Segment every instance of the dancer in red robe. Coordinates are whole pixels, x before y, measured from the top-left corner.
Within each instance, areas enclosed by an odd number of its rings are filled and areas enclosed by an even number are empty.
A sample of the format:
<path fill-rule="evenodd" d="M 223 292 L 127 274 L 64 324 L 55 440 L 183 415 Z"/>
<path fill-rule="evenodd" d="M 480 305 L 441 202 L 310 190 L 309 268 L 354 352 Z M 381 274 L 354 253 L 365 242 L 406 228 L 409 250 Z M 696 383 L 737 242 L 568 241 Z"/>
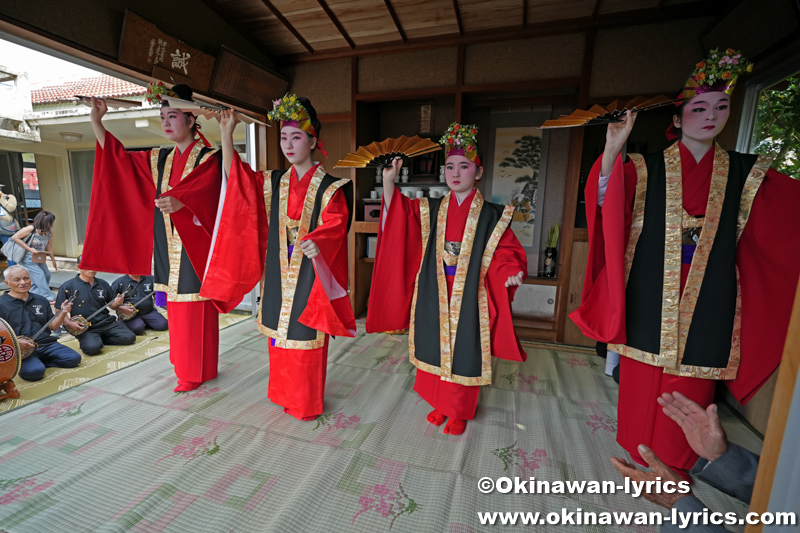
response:
<path fill-rule="evenodd" d="M 621 354 L 617 441 L 639 462 L 644 464 L 636 449 L 640 443 L 648 446 L 667 464 L 676 469 L 689 470 L 697 460 L 679 427 L 663 413 L 656 400 L 661 394 L 677 391 L 705 407 L 713 401 L 716 381 L 723 380 L 740 403 L 746 403 L 779 365 L 800 268 L 800 238 L 795 230 L 800 222 L 800 183 L 770 168 L 771 158 L 723 151 L 714 141 L 728 120 L 731 95 L 737 76 L 750 68 L 741 54 L 729 49 L 724 54 L 714 50 L 686 81 L 672 129 L 681 139 L 661 153 L 646 155 L 630 154 L 627 163 L 620 156 L 636 117 L 608 127 L 605 151 L 592 170 L 586 188 L 590 249 L 581 307 L 570 315 L 586 336 L 609 343 L 609 349 Z"/>
<path fill-rule="evenodd" d="M 220 159 L 201 134 L 192 110 L 180 110 L 162 102 L 161 121 L 164 134 L 177 145 L 173 148 L 129 152 L 101 123 L 108 108 L 103 100 L 93 98 L 91 120 L 97 141 L 90 209 L 81 267 L 86 269 L 135 275 L 150 275 L 152 258 L 158 305 L 166 304 L 170 323 L 170 360 L 174 365 L 178 382 L 175 392 L 193 390 L 217 375 L 219 325 L 218 311 L 228 312 L 237 302 L 211 301 L 198 295 L 205 270 L 220 196 L 222 177 Z M 192 92 L 188 86 L 178 85 L 167 91 L 162 84 L 152 84 L 148 91 L 153 99 L 157 91 L 191 102 Z"/>
<path fill-rule="evenodd" d="M 465 431 L 467 421 L 475 418 L 480 386 L 492 384 L 491 355 L 518 362 L 526 359 L 511 322 L 511 303 L 517 287 L 522 284 L 527 272 L 527 258 L 517 238 L 508 227 L 515 209 L 485 201 L 475 186 L 483 172 L 477 152 L 477 127 L 453 123 L 442 139 L 446 152 L 446 180 L 451 192 L 441 199 L 426 198 L 411 200 L 395 191 L 394 181 L 403 163 L 399 157 L 383 172 L 383 202 L 366 328 L 368 332 L 388 331 L 409 328 L 410 360 L 417 368 L 414 390 L 435 409 L 426 416 L 429 422 L 438 426 L 449 418 L 443 433 L 457 435 Z"/>
<path fill-rule="evenodd" d="M 320 164 L 312 161 L 314 149 L 323 149 L 318 138 L 321 125 L 309 100 L 286 94 L 268 116 L 281 122 L 281 149 L 292 166 L 290 170 L 257 172 L 242 162 L 233 148 L 232 133 L 238 120 L 232 112 L 222 112 L 221 119 L 223 166 L 229 175 L 226 199 L 212 256 L 201 294 L 218 299 L 240 297 L 262 279 L 262 292 L 258 320 L 258 329 L 269 338 L 270 374 L 268 396 L 271 401 L 283 407 L 285 413 L 302 420 L 313 420 L 323 412 L 329 335 L 355 336 L 356 325 L 346 288 L 348 282 L 347 237 L 352 199 L 352 182 L 327 175 Z"/>

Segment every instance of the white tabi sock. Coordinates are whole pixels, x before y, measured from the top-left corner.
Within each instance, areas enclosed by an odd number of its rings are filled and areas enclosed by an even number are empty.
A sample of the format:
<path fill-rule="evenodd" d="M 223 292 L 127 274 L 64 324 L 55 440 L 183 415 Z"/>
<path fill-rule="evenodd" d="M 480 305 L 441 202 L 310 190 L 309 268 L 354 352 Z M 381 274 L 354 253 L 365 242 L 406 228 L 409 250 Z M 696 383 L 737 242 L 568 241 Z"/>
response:
<path fill-rule="evenodd" d="M 607 353 L 605 369 L 605 375 L 612 376 L 614 368 L 618 366 L 620 362 L 620 354 L 614 351 L 608 350 Z"/>

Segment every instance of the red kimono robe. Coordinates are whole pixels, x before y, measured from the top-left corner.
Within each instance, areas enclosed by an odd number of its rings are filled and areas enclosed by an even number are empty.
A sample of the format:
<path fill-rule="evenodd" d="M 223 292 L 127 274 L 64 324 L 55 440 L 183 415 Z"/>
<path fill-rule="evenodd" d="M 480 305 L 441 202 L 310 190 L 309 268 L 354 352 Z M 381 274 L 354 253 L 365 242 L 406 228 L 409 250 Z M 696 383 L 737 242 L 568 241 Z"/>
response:
<path fill-rule="evenodd" d="M 354 336 L 356 326 L 346 289 L 348 281 L 347 234 L 350 210 L 342 189 L 350 180 L 337 180 L 326 189 L 316 226 L 303 235 L 315 222 L 310 220 L 321 181 L 327 177 L 321 166 L 315 165 L 299 180 L 294 168 L 280 175 L 276 184 L 271 171 L 256 172 L 234 155 L 224 207 L 208 271 L 200 293 L 210 298 L 229 298 L 247 293 L 261 278 L 263 286 L 258 329 L 269 337 L 270 376 L 268 398 L 298 419 L 322 415 L 327 361 L 328 335 Z M 294 310 L 295 290 L 290 281 L 298 278 L 298 272 L 304 261 L 313 264 L 314 276 L 309 295 L 296 322 L 317 332 L 314 339 L 306 341 L 288 339 L 287 328 L 274 328 L 265 323 L 265 302 L 276 294 Z M 287 255 L 283 270 L 277 278 L 268 276 L 270 246 Z M 312 240 L 320 250 L 320 255 L 312 261 L 302 255 L 298 242 Z M 284 243 L 269 243 L 272 234 L 279 240 L 283 235 Z M 281 231 L 270 227 L 271 221 L 280 221 Z M 288 236 L 292 228 L 296 228 L 297 243 Z M 281 194 L 281 199 L 273 202 L 273 195 Z"/>
<path fill-rule="evenodd" d="M 664 415 L 656 400 L 662 393 L 678 391 L 705 407 L 713 402 L 716 380 L 722 379 L 740 403 L 746 403 L 777 368 L 781 357 L 800 269 L 800 238 L 795 230 L 800 222 L 800 183 L 772 169 L 761 170 L 760 186 L 745 188 L 741 196 L 738 220 L 740 234 L 734 250 L 740 298 L 732 344 L 732 354 L 738 353 L 738 362 L 732 357 L 728 367 L 701 372 L 682 365 L 659 364 L 625 345 L 631 334 L 626 329 L 626 285 L 634 255 L 640 248 L 628 243 L 641 231 L 643 211 L 636 213 L 644 198 L 637 199 L 637 170 L 634 161 L 624 162 L 618 157 L 609 180 L 602 208 L 597 205 L 600 159 L 595 163 L 585 188 L 590 246 L 581 306 L 570 315 L 586 336 L 611 344 L 608 348 L 622 353 L 618 410 L 618 442 L 639 462 L 644 464 L 637 451 L 639 443 L 647 444 L 666 464 L 679 469 L 690 469 L 697 460 L 678 425 Z M 698 163 L 684 145 L 669 148 L 680 157 L 682 204 L 687 217 L 704 217 L 706 225 L 719 223 L 720 208 L 709 200 L 722 150 L 713 147 Z M 680 262 L 680 289 L 681 329 L 687 293 L 696 301 L 700 284 L 691 281 L 696 274 L 692 269 L 695 252 L 687 254 L 684 246 L 684 256 Z"/>
<path fill-rule="evenodd" d="M 175 367 L 176 376 L 183 381 L 204 382 L 217 376 L 219 326 L 218 309 L 228 312 L 237 303 L 229 301 L 210 301 L 196 293 L 200 283 L 184 285 L 187 279 L 203 279 L 214 227 L 222 179 L 220 162 L 214 150 L 204 152 L 197 140 L 180 155 L 175 147 L 165 158 L 159 150 L 129 151 L 107 131 L 103 149 L 97 144 L 94 169 L 91 201 L 81 265 L 84 269 L 150 276 L 154 249 L 154 216 L 162 216 L 154 206 L 154 199 L 163 195 L 174 197 L 184 203 L 185 207 L 170 215 L 163 215 L 167 246 L 169 279 L 157 281 L 156 290 L 167 292 L 167 305 L 170 324 L 170 359 Z M 156 189 L 159 179 L 160 167 L 164 173 L 160 191 Z M 181 261 L 184 252 L 189 261 Z"/>
<path fill-rule="evenodd" d="M 382 209 L 366 328 L 368 332 L 392 331 L 409 328 L 412 319 L 415 285 L 421 266 L 423 239 L 423 220 L 419 199 L 409 200 L 398 191 L 393 194 L 388 210 Z M 488 302 L 488 318 L 491 340 L 491 354 L 507 360 L 524 361 L 526 356 L 514 332 L 511 317 L 511 303 L 517 287 L 505 288 L 507 279 L 521 271 L 527 273 L 527 258 L 513 231 L 506 229 L 499 240 L 484 279 Z M 440 371 L 418 361 L 412 352 L 410 361 L 418 367 L 414 389 L 433 407 L 448 417 L 463 420 L 474 420 L 480 387 L 476 384 L 491 384 L 491 366 L 480 379 L 466 380 L 458 376 L 444 377 Z M 444 241 L 463 243 L 471 206 L 479 192 L 475 189 L 459 206 L 454 194 L 449 193 Z M 444 269 L 448 296 L 452 297 L 455 276 Z M 418 293 L 416 298 L 440 300 L 438 295 Z M 410 344 L 413 350 L 413 340 L 410 335 Z"/>

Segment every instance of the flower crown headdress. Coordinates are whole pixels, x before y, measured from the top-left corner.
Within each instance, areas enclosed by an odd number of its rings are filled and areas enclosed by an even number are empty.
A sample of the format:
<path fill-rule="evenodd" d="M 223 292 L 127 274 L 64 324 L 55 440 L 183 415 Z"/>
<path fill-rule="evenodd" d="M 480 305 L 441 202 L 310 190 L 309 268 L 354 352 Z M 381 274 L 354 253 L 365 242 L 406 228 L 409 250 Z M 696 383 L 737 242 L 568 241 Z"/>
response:
<path fill-rule="evenodd" d="M 300 102 L 298 97 L 295 94 L 287 93 L 281 98 L 273 101 L 274 107 L 267 115 L 268 118 L 280 122 L 280 128 L 287 126 L 299 128 L 317 139 L 316 147 L 321 153 L 327 157 L 327 153 L 324 149 L 324 143 L 319 137 L 311 121 L 309 113 Z"/>
<path fill-rule="evenodd" d="M 477 151 L 477 139 L 478 127 L 475 125 L 464 125 L 454 122 L 448 127 L 447 131 L 438 142 L 445 147 L 445 159 L 451 155 L 461 155 L 473 161 L 479 168 L 481 164 Z"/>
<path fill-rule="evenodd" d="M 707 59 L 698 63 L 695 69 L 684 84 L 680 97 L 687 101 L 695 96 L 709 92 L 724 92 L 730 96 L 732 94 L 738 78 L 742 74 L 752 71 L 753 64 L 741 55 L 740 51 L 729 48 L 723 53 L 716 49 L 710 51 Z"/>
<path fill-rule="evenodd" d="M 149 83 L 146 94 L 146 101 L 153 105 L 160 105 L 162 101 L 161 95 L 166 95 L 172 97 L 179 98 L 179 96 L 173 91 L 165 86 L 163 82 L 160 81 L 155 83 L 153 82 Z"/>

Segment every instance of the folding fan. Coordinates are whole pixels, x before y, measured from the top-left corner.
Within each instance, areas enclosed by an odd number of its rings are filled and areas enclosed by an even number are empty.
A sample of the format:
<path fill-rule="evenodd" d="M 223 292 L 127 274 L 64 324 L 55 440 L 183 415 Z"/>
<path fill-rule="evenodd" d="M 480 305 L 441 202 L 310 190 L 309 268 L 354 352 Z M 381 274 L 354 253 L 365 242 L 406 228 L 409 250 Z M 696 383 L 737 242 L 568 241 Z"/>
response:
<path fill-rule="evenodd" d="M 356 152 L 348 154 L 345 159 L 339 161 L 334 168 L 357 168 L 376 167 L 381 168 L 390 166 L 393 159 L 398 156 L 413 157 L 442 149 L 441 145 L 433 141 L 416 136 L 412 137 L 402 136 L 396 139 L 389 138 L 381 142 L 374 142 L 367 146 L 359 147 Z"/>
<path fill-rule="evenodd" d="M 567 115 L 563 115 L 557 119 L 548 120 L 540 127 L 541 129 L 583 126 L 621 122 L 628 109 L 632 112 L 639 112 L 681 102 L 682 98 L 670 99 L 662 95 L 651 98 L 639 96 L 627 102 L 616 100 L 606 106 L 594 105 L 587 111 L 578 109 Z"/>
<path fill-rule="evenodd" d="M 96 99 L 103 100 L 105 101 L 108 107 L 121 108 L 133 108 L 142 106 L 142 102 L 113 98 L 104 97 L 102 98 L 97 97 Z M 75 95 L 75 105 L 79 105 L 82 104 L 87 106 L 91 106 L 91 96 Z"/>
<path fill-rule="evenodd" d="M 189 101 L 162 94 L 161 99 L 170 102 L 171 106 L 181 109 L 195 109 L 199 110 L 201 114 L 207 118 L 211 116 L 216 116 L 220 111 L 230 109 L 222 105 L 217 105 L 204 102 Z M 262 125 L 270 126 L 270 125 L 242 112 L 236 111 L 240 120 L 246 124 L 252 124 L 254 123 Z"/>

